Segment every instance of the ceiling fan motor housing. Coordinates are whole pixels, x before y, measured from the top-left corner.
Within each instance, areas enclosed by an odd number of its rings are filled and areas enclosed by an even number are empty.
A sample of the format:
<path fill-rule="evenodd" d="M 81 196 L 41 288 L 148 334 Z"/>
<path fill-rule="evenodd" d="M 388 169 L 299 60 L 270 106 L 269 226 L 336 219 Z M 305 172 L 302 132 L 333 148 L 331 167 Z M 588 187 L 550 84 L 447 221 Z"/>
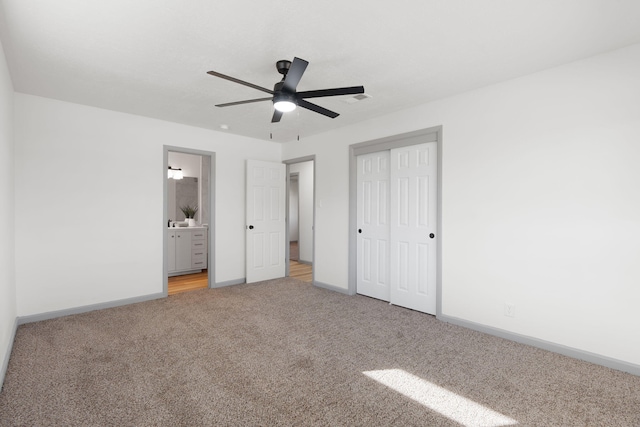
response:
<path fill-rule="evenodd" d="M 283 112 L 288 112 L 293 110 L 298 104 L 295 94 L 287 91 L 280 91 L 276 90 L 273 97 L 272 101 L 276 110 Z"/>
<path fill-rule="evenodd" d="M 281 82 L 277 82 L 274 86 L 274 90 L 273 88 L 274 93 L 277 93 L 283 91 L 284 81 L 279 81 Z"/>
<path fill-rule="evenodd" d="M 289 102 L 297 105 L 297 99 L 294 92 L 290 92 L 283 88 L 284 84 L 284 81 L 280 81 L 274 85 L 274 95 L 272 101 L 274 105 L 281 102 Z"/>

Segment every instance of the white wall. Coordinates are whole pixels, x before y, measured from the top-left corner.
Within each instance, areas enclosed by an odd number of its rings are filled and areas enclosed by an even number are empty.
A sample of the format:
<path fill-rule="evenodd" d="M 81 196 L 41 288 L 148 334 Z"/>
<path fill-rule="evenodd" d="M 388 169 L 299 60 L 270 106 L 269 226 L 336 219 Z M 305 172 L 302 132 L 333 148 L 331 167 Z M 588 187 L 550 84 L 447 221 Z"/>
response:
<path fill-rule="evenodd" d="M 299 256 L 299 261 L 310 263 L 313 261 L 313 184 L 313 161 L 307 161 L 305 162 L 290 164 L 290 172 L 298 172 L 298 192 L 299 214 L 299 234 L 298 238 Z"/>
<path fill-rule="evenodd" d="M 640 166 L 640 44 L 383 117 L 285 145 L 283 159 L 316 154 L 316 255 L 315 274 L 318 281 L 347 289 L 348 281 L 348 145 L 439 125 L 443 125 L 442 286 L 442 314 L 630 363 L 640 366 L 640 311 L 637 306 L 640 299 Z M 504 302 L 515 304 L 515 318 L 503 316 Z"/>
<path fill-rule="evenodd" d="M 13 128 L 14 106 L 14 96 L 13 87 L 6 62 L 3 47 L 0 43 L 0 388 L 4 377 L 4 370 L 7 365 L 16 316 L 16 291 L 14 257 L 14 136 Z"/>
<path fill-rule="evenodd" d="M 244 253 L 245 161 L 248 156 L 257 160 L 280 161 L 281 144 L 234 136 L 218 132 L 22 94 L 15 94 L 16 264 L 18 315 L 23 316 L 153 294 L 163 292 L 163 235 L 166 226 L 163 222 L 163 185 L 166 175 L 163 165 L 163 145 L 169 145 L 216 152 L 216 222 L 215 227 L 216 261 L 215 282 L 244 279 Z M 124 209 L 129 215 L 125 218 L 121 217 Z"/>

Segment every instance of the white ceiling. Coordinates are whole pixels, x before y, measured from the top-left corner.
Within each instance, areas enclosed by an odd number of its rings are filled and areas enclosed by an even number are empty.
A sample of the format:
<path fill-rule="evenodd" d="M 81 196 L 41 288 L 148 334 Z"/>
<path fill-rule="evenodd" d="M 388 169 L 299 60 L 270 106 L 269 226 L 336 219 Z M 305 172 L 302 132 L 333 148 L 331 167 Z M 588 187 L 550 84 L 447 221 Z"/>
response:
<path fill-rule="evenodd" d="M 16 91 L 217 130 L 227 124 L 230 133 L 268 140 L 286 141 L 315 134 L 444 97 L 503 81 L 617 48 L 640 42 L 640 0 L 401 0 L 393 2 L 378 0 L 269 1 L 225 0 L 0 0 L 0 35 Z M 269 96 L 262 92 L 205 74 L 211 69 L 270 89 L 280 78 L 274 62 L 296 56 L 311 62 L 297 89 L 306 90 L 362 85 L 371 98 L 351 104 L 344 101 L 350 97 L 318 98 L 311 101 L 342 114 L 333 120 L 302 108 L 285 115 L 280 123 L 271 125 L 272 103 L 266 102 L 216 109 L 215 104 Z"/>

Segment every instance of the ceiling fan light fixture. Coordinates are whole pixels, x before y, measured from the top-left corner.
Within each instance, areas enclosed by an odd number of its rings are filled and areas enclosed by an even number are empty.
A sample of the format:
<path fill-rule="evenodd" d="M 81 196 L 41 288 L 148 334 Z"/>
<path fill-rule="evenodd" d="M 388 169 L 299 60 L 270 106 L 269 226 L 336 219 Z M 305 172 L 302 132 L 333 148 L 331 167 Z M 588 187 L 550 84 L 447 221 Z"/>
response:
<path fill-rule="evenodd" d="M 274 102 L 274 108 L 279 111 L 284 113 L 289 112 L 290 112 L 296 109 L 296 105 L 294 102 L 285 100 L 284 101 L 280 101 Z"/>
<path fill-rule="evenodd" d="M 273 101 L 275 109 L 283 113 L 290 112 L 296 109 L 297 105 L 294 101 L 294 97 L 286 94 L 279 94 L 274 97 Z"/>

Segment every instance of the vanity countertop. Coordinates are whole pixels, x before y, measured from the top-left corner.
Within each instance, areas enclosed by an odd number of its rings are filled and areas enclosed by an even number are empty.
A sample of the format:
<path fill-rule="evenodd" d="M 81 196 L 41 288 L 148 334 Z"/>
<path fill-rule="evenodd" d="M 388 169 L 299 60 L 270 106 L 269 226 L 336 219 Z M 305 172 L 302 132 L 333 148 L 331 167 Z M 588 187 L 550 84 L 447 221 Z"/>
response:
<path fill-rule="evenodd" d="M 206 229 L 209 227 L 200 226 L 186 227 L 182 227 L 177 226 L 173 227 L 168 227 L 168 230 L 196 230 L 201 229 L 199 230 Z"/>

